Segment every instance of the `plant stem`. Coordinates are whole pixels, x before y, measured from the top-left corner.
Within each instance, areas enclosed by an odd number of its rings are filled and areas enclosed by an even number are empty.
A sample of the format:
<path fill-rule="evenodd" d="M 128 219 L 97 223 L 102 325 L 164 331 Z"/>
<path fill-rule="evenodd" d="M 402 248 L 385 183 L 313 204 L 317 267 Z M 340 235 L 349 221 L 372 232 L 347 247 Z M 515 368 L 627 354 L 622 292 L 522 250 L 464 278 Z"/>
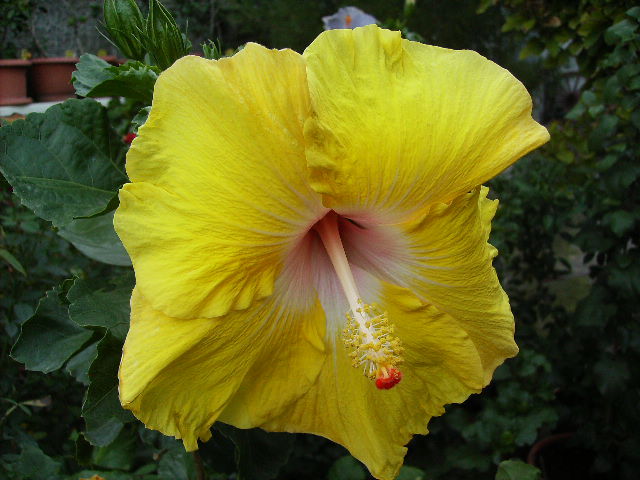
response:
<path fill-rule="evenodd" d="M 198 452 L 194 451 L 195 452 L 192 452 L 194 459 L 196 467 L 196 476 L 197 480 L 207 480 L 206 478 L 206 474 L 204 468 L 203 462 Z"/>

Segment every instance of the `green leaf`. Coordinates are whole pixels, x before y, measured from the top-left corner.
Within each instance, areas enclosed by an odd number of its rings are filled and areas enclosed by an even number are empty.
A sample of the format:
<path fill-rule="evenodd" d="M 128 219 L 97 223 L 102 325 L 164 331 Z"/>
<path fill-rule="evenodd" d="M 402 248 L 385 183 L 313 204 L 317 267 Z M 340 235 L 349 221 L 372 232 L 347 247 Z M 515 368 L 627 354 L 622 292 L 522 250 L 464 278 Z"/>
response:
<path fill-rule="evenodd" d="M 238 429 L 228 425 L 217 423 L 216 427 L 221 433 L 232 441 L 236 447 L 235 456 L 238 474 L 238 480 L 269 480 L 276 477 L 280 469 L 287 461 L 292 450 L 295 438 L 292 434 L 284 433 L 268 433 L 260 429 Z"/>
<path fill-rule="evenodd" d="M 519 54 L 519 59 L 525 59 L 531 56 L 535 56 L 539 55 L 544 51 L 545 47 L 544 43 L 540 39 L 534 38 L 529 41 L 522 49 Z"/>
<path fill-rule="evenodd" d="M 634 225 L 636 220 L 636 216 L 634 213 L 624 210 L 616 210 L 605 215 L 602 220 L 603 224 L 608 225 L 616 236 L 620 237 L 627 233 Z"/>
<path fill-rule="evenodd" d="M 141 109 L 134 117 L 131 122 L 132 128 L 133 133 L 137 134 L 140 127 L 145 124 L 152 108 L 148 106 Z"/>
<path fill-rule="evenodd" d="M 92 54 L 83 54 L 72 77 L 72 81 L 78 95 L 88 97 L 97 97 L 120 96 L 139 101 L 150 106 L 152 99 L 154 86 L 160 71 L 156 68 L 137 61 L 130 61 L 120 66 L 114 66 Z"/>
<path fill-rule="evenodd" d="M 414 467 L 408 466 L 403 466 L 400 471 L 398 476 L 395 480 L 426 480 L 426 473 L 422 470 Z"/>
<path fill-rule="evenodd" d="M 24 442 L 22 445 L 22 450 L 19 456 L 7 466 L 15 474 L 14 478 L 22 480 L 39 479 L 43 479 L 54 480 L 60 478 L 59 473 L 62 467 L 62 462 L 53 459 L 44 453 L 35 442 Z"/>
<path fill-rule="evenodd" d="M 507 460 L 500 463 L 494 480 L 539 480 L 541 477 L 541 472 L 535 467 L 519 460 Z"/>
<path fill-rule="evenodd" d="M 185 451 L 183 447 L 176 441 L 176 446 L 165 453 L 160 460 L 158 467 L 158 480 L 193 480 L 195 477 L 195 463 L 192 454 Z"/>
<path fill-rule="evenodd" d="M 121 266 L 131 266 L 131 261 L 125 249 L 115 231 L 113 225 L 114 211 L 94 218 L 76 219 L 59 230 L 58 233 L 61 237 L 73 244 L 78 250 L 88 257 L 106 264 Z"/>
<path fill-rule="evenodd" d="M 97 342 L 95 342 L 86 347 L 70 358 L 65 367 L 65 370 L 79 382 L 86 386 L 89 386 L 89 379 L 88 374 L 90 366 L 97 354 Z"/>
<path fill-rule="evenodd" d="M 633 40 L 638 26 L 637 24 L 627 19 L 624 19 L 608 28 L 605 32 L 604 38 L 606 43 L 609 45 L 614 45 L 620 42 L 627 42 Z"/>
<path fill-rule="evenodd" d="M 119 153 L 124 146 L 110 129 L 105 108 L 96 101 L 72 99 L 51 107 L 44 113 L 32 113 L 24 120 L 19 120 L 0 129 L 0 170 L 24 204 L 42 218 L 50 221 L 57 226 L 64 226 L 77 217 L 93 215 L 103 210 L 116 194 L 117 190 L 127 179 L 122 167 Z"/>
<path fill-rule="evenodd" d="M 93 282 L 81 279 L 76 279 L 67 296 L 70 302 L 69 309 L 69 317 L 79 325 L 85 327 L 99 327 L 108 329 L 110 334 L 120 341 L 124 341 L 129 327 L 130 307 L 130 298 L 134 283 L 133 275 L 128 275 L 121 285 L 114 289 L 105 289 L 104 282 L 100 283 L 96 281 Z"/>
<path fill-rule="evenodd" d="M 58 369 L 91 338 L 92 332 L 79 326 L 69 318 L 67 306 L 60 297 L 64 294 L 59 286 L 48 292 L 40 301 L 33 316 L 22 325 L 21 333 L 12 350 L 11 355 L 17 361 L 24 364 L 27 369 L 47 373 Z"/>
<path fill-rule="evenodd" d="M 481 14 L 485 12 L 490 7 L 495 6 L 495 2 L 492 0 L 480 0 L 478 7 L 476 9 L 476 14 Z"/>
<path fill-rule="evenodd" d="M 86 423 L 86 429 L 85 436 L 90 443 L 96 446 L 105 446 L 114 441 L 121 431 L 124 423 L 133 420 L 133 415 L 121 407 L 118 396 L 118 380 L 117 376 L 123 343 L 107 332 L 98 345 L 98 353 L 89 370 L 89 377 L 90 383 L 82 408 L 82 414 Z"/>
<path fill-rule="evenodd" d="M 640 261 L 623 267 L 622 265 L 611 265 L 609 269 L 609 275 L 608 282 L 611 287 L 624 295 L 634 296 L 635 295 L 640 295 Z"/>
<path fill-rule="evenodd" d="M 92 456 L 94 447 L 88 442 L 82 434 L 77 434 L 75 441 L 75 459 L 78 463 L 78 464 L 87 466 L 92 464 Z"/>
<path fill-rule="evenodd" d="M 582 92 L 580 100 L 586 105 L 589 106 L 594 106 L 598 105 L 598 99 L 596 95 L 593 91 L 588 90 L 583 92 Z"/>
<path fill-rule="evenodd" d="M 632 7 L 632 8 L 626 11 L 626 15 L 636 19 L 636 20 L 640 20 L 640 6 L 635 6 L 637 7 Z"/>
<path fill-rule="evenodd" d="M 365 470 L 361 463 L 351 456 L 347 455 L 336 460 L 329 470 L 327 478 L 329 480 L 365 480 L 366 476 Z"/>
<path fill-rule="evenodd" d="M 10 252 L 5 249 L 0 248 L 0 257 L 6 261 L 16 270 L 22 274 L 26 276 L 26 271 L 22 265 Z"/>
<path fill-rule="evenodd" d="M 123 429 L 115 440 L 106 446 L 93 448 L 92 463 L 97 466 L 110 469 L 128 470 L 132 467 L 136 451 L 136 435 L 131 431 Z"/>

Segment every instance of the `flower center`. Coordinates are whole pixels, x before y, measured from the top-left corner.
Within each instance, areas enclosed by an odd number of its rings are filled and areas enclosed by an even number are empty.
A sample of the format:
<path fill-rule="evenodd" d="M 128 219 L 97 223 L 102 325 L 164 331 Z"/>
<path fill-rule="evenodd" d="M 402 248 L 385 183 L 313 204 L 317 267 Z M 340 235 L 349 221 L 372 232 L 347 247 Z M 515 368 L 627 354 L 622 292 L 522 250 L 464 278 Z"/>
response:
<path fill-rule="evenodd" d="M 338 216 L 335 212 L 331 211 L 321 220 L 314 227 L 318 233 L 334 268 L 350 308 L 346 315 L 346 326 L 343 332 L 343 339 L 352 361 L 352 365 L 356 368 L 362 368 L 363 374 L 376 382 L 376 386 L 380 389 L 390 389 L 402 380 L 402 373 L 396 368 L 402 361 L 402 349 L 400 340 L 393 335 L 393 326 L 389 323 L 387 313 L 380 310 L 377 306 L 364 303 L 360 297 L 341 239 L 338 226 Z"/>

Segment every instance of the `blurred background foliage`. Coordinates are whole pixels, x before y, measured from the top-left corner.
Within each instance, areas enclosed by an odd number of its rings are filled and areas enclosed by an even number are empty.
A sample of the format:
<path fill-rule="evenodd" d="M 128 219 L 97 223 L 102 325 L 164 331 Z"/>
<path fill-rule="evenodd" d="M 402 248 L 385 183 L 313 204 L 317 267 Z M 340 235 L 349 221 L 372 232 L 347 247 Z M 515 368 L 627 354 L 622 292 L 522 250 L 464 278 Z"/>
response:
<path fill-rule="evenodd" d="M 350 3 L 377 17 L 381 23 L 415 33 L 432 45 L 476 50 L 513 72 L 533 92 L 536 116 L 550 129 L 552 141 L 491 181 L 492 192 L 501 201 L 490 241 L 501 251 L 494 264 L 509 295 L 517 324 L 516 338 L 522 353 L 499 368 L 490 387 L 461 405 L 449 406 L 444 416 L 431 420 L 430 435 L 413 439 L 400 479 L 612 479 L 634 480 L 640 468 L 640 330 L 638 306 L 640 295 L 640 107 L 640 6 L 624 0 L 463 0 L 455 2 L 418 0 L 409 15 L 403 1 L 373 0 Z M 8 356 L 24 322 L 55 318 L 81 301 L 106 301 L 127 289 L 127 270 L 88 259 L 22 205 L 4 180 L 0 180 L 0 319 L 4 330 L 0 343 L 0 471 L 6 479 L 76 479 L 97 476 L 107 479 L 195 479 L 202 470 L 212 479 L 366 479 L 365 470 L 340 447 L 315 436 L 242 432 L 220 424 L 198 458 L 184 453 L 177 442 L 147 430 L 114 407 L 104 417 L 92 415 L 91 401 L 111 398 L 122 333 L 116 325 L 91 326 L 82 342 L 83 348 L 70 359 L 51 366 L 48 374 L 30 371 Z M 335 12 L 345 2 L 281 0 L 210 0 L 166 3 L 195 47 L 208 38 L 216 41 L 221 52 L 249 41 L 302 51 L 322 29 L 321 17 Z M 27 22 L 43 23 L 50 9 L 65 13 L 72 28 L 99 18 L 98 12 L 79 19 L 72 0 L 48 6 L 38 0 L 1 1 L 2 8 L 15 7 L 19 27 L 5 34 L 15 48 L 34 48 L 29 42 L 58 44 L 53 31 L 31 38 Z M 108 111 L 116 137 L 133 129 L 129 122 L 144 104 L 130 100 L 113 100 Z M 110 278 L 111 289 L 91 294 L 85 286 Z M 96 41 L 91 48 L 112 48 L 93 30 Z M 99 356 L 104 372 L 91 364 Z M 88 395 L 83 399 L 84 386 L 91 384 Z"/>

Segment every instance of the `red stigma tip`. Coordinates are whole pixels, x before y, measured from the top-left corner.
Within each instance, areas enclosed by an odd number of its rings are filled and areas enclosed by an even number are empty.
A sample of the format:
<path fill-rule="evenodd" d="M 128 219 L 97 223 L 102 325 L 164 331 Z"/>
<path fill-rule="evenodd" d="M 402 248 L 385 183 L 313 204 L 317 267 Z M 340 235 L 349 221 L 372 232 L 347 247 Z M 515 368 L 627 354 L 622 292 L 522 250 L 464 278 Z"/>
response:
<path fill-rule="evenodd" d="M 390 389 L 396 385 L 401 381 L 403 376 L 401 371 L 394 368 L 390 368 L 388 372 L 388 377 L 378 377 L 376 380 L 376 387 L 379 389 Z"/>
<path fill-rule="evenodd" d="M 127 144 L 131 144 L 132 142 L 137 136 L 135 133 L 127 133 L 123 138 L 123 142 Z"/>

